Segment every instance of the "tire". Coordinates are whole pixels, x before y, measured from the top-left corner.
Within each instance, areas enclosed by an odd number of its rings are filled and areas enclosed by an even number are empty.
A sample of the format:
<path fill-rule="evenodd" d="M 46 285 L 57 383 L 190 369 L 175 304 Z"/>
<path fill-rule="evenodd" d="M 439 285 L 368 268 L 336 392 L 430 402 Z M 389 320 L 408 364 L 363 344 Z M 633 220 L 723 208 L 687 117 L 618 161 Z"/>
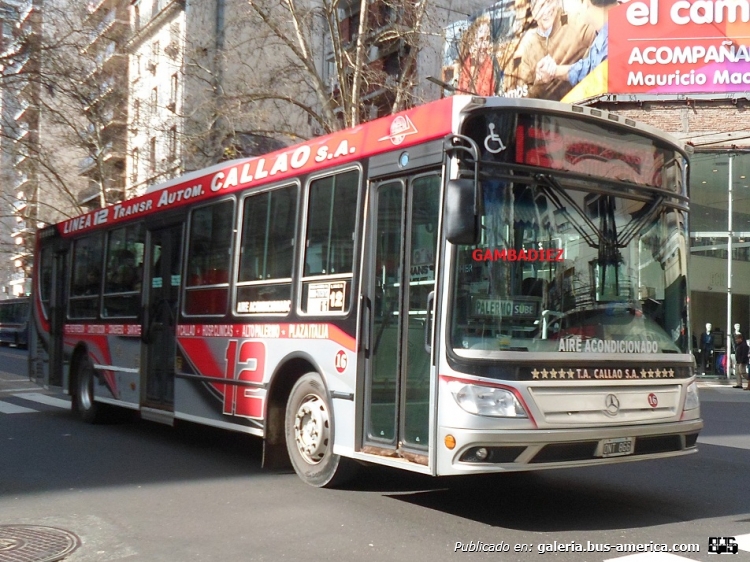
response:
<path fill-rule="evenodd" d="M 296 472 L 303 481 L 315 487 L 334 487 L 343 484 L 354 476 L 356 464 L 333 453 L 333 421 L 325 387 L 319 375 L 313 372 L 302 376 L 294 385 L 289 396 L 285 416 L 285 437 L 290 459 Z"/>
<path fill-rule="evenodd" d="M 104 422 L 104 409 L 103 405 L 96 403 L 94 397 L 94 392 L 95 370 L 88 356 L 84 355 L 77 363 L 75 373 L 74 401 L 73 402 L 74 411 L 81 420 L 87 423 L 94 424 Z"/>

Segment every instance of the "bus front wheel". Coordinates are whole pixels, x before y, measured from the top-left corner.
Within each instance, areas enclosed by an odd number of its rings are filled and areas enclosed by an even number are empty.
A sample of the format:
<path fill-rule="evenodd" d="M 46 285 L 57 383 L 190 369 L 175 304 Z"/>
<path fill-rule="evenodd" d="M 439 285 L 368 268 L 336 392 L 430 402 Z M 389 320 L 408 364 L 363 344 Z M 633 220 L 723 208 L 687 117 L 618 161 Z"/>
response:
<path fill-rule="evenodd" d="M 76 370 L 74 402 L 74 410 L 81 420 L 87 423 L 97 423 L 102 421 L 102 405 L 95 402 L 94 395 L 94 391 L 95 373 L 93 365 L 87 355 L 79 360 Z"/>
<path fill-rule="evenodd" d="M 300 378 L 293 387 L 288 399 L 285 420 L 285 435 L 288 452 L 295 470 L 302 480 L 315 487 L 332 487 L 343 484 L 353 476 L 355 467 L 352 461 L 333 454 L 333 427 L 332 412 L 323 382 L 317 373 L 308 373 Z"/>

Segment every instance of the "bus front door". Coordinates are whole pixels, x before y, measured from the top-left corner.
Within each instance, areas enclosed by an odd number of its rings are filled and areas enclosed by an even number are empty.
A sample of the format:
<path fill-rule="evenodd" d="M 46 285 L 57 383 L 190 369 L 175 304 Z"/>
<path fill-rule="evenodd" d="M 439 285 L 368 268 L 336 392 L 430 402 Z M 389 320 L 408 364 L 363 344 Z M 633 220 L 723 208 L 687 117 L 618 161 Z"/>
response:
<path fill-rule="evenodd" d="M 372 186 L 368 235 L 370 257 L 364 268 L 365 292 L 369 302 L 368 327 L 366 331 L 366 383 L 363 450 L 387 455 L 395 453 L 426 463 L 429 431 L 432 322 L 440 199 L 440 180 L 438 175 L 430 174 L 378 183 Z"/>
<path fill-rule="evenodd" d="M 142 328 L 142 338 L 145 350 L 145 376 L 143 405 L 148 408 L 170 412 L 174 410 L 174 388 L 176 341 L 176 328 L 181 280 L 182 240 L 182 224 L 149 231 L 148 270 L 146 274 L 147 286 Z"/>

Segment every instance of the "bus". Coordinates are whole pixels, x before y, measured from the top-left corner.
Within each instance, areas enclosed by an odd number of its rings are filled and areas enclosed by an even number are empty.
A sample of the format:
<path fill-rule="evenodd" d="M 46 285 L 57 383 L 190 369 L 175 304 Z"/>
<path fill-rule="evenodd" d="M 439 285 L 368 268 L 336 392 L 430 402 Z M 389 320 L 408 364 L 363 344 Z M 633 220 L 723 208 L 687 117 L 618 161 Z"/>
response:
<path fill-rule="evenodd" d="M 169 424 L 184 420 L 262 437 L 264 467 L 292 466 L 303 481 L 318 487 L 340 485 L 362 464 L 378 464 L 435 476 L 573 467 L 677 456 L 694 452 L 702 423 L 691 348 L 687 276 L 688 156 L 684 146 L 658 130 L 601 110 L 538 100 L 456 95 L 261 156 L 221 163 L 151 187 L 145 194 L 39 230 L 33 278 L 34 333 L 30 376 L 71 395 L 73 410 L 86 422 L 105 421 L 114 409 L 132 409 L 144 419 Z"/>
<path fill-rule="evenodd" d="M 27 344 L 29 320 L 30 318 L 30 301 L 28 297 L 19 297 L 0 300 L 0 345 L 12 345 L 19 348 L 26 348 Z"/>

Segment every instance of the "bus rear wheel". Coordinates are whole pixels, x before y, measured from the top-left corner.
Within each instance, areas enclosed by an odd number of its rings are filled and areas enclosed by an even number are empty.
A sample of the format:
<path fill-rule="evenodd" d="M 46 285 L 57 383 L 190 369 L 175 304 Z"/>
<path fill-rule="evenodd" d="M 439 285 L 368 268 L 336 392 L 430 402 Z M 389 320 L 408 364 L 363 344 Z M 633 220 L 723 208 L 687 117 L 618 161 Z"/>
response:
<path fill-rule="evenodd" d="M 333 454 L 333 429 L 332 412 L 323 382 L 318 374 L 313 372 L 302 376 L 295 384 L 289 396 L 285 417 L 285 437 L 290 458 L 296 472 L 303 481 L 315 487 L 334 487 L 344 483 L 353 477 L 356 466 L 352 461 Z"/>
<path fill-rule="evenodd" d="M 95 403 L 94 394 L 95 370 L 88 356 L 84 356 L 78 361 L 76 369 L 74 400 L 74 411 L 82 421 L 93 424 L 103 422 L 103 405 Z"/>

